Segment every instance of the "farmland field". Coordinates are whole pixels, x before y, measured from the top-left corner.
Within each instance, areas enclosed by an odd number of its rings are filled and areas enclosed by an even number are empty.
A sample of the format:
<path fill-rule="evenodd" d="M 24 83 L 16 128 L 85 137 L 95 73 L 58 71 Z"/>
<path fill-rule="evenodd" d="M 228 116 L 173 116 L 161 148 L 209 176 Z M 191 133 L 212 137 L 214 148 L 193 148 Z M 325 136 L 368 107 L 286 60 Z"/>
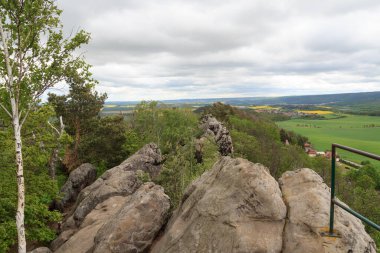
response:
<path fill-rule="evenodd" d="M 371 153 L 380 154 L 380 117 L 374 116 L 362 116 L 345 114 L 343 118 L 335 118 L 323 120 L 295 119 L 276 123 L 282 128 L 287 129 L 308 137 L 314 148 L 319 151 L 330 150 L 332 143 L 337 143 L 366 151 Z M 357 162 L 370 159 L 350 153 L 338 150 L 338 153 L 344 158 Z"/>

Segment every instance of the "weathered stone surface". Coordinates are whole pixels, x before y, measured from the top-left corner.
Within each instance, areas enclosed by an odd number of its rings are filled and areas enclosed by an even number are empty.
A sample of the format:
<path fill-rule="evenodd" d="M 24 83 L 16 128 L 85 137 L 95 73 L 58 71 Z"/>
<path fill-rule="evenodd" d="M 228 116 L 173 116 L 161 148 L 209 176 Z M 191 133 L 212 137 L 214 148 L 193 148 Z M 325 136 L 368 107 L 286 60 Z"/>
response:
<path fill-rule="evenodd" d="M 73 217 L 78 227 L 82 221 L 86 216 L 95 206 L 108 198 L 113 196 L 124 195 L 124 196 L 129 195 L 135 191 L 141 184 L 133 172 L 139 170 L 149 173 L 153 177 L 159 173 L 160 169 L 160 163 L 162 162 L 161 153 L 156 144 L 152 143 L 146 145 L 118 166 L 108 170 L 91 185 L 84 189 L 79 196 Z"/>
<path fill-rule="evenodd" d="M 125 253 L 144 252 L 151 244 L 153 240 L 166 222 L 170 206 L 170 201 L 168 196 L 164 194 L 163 188 L 153 183 L 146 183 L 133 194 L 127 202 L 113 218 L 108 220 L 101 228 L 98 232 L 95 238 L 95 242 L 94 253 L 106 253 L 110 252 Z"/>
<path fill-rule="evenodd" d="M 320 232 L 328 230 L 329 216 L 330 190 L 319 175 L 310 169 L 301 169 L 296 171 L 290 171 L 283 174 L 279 181 L 281 186 L 284 198 L 288 208 L 288 219 L 284 233 L 284 253 L 317 253 L 340 252 L 344 253 L 353 252 L 376 253 L 374 242 L 366 232 L 361 221 L 338 207 L 335 208 L 335 218 L 334 227 L 341 236 L 340 238 L 321 237 Z"/>
<path fill-rule="evenodd" d="M 117 166 L 107 171 L 91 185 L 83 190 L 80 194 L 78 198 L 77 205 L 74 212 L 73 217 L 77 226 L 79 226 L 88 213 L 90 213 L 98 204 L 111 197 L 116 196 L 126 196 L 131 194 L 137 190 L 141 184 L 133 171 L 126 171 L 124 166 Z"/>
<path fill-rule="evenodd" d="M 45 247 L 41 247 L 37 248 L 27 253 L 52 253 L 52 252 L 49 248 Z"/>
<path fill-rule="evenodd" d="M 52 249 L 59 253 L 68 253 L 74 252 L 79 253 L 102 252 L 141 252 L 149 247 L 154 238 L 166 221 L 170 207 L 169 197 L 165 195 L 162 187 L 150 182 L 143 184 L 138 178 L 135 171 L 140 170 L 151 173 L 158 173 L 161 160 L 160 152 L 155 144 L 149 144 L 121 164 L 107 171 L 91 185 L 81 191 L 71 216 L 66 219 L 62 226 L 62 232 L 51 245 Z"/>
<path fill-rule="evenodd" d="M 63 245 L 56 249 L 56 253 L 67 253 L 72 252 L 81 253 L 92 252 L 94 245 L 94 239 L 98 231 L 109 219 L 113 219 L 114 215 L 125 205 L 129 198 L 125 196 L 114 196 L 109 198 L 103 202 L 97 205 L 86 217 L 76 233 L 71 236 L 67 238 Z M 58 240 L 67 231 L 65 231 L 55 240 Z M 52 249 L 55 249 L 53 246 L 52 244 Z"/>
<path fill-rule="evenodd" d="M 227 156 L 233 153 L 233 150 L 232 139 L 226 127 L 213 116 L 209 114 L 202 116 L 201 123 L 201 127 L 205 132 L 214 136 L 215 140 L 219 147 L 219 151 L 223 156 Z"/>
<path fill-rule="evenodd" d="M 237 252 L 241 253 L 248 252 L 281 252 L 282 244 L 282 235 L 286 214 L 286 208 L 278 184 L 262 165 L 252 163 L 244 159 L 233 159 L 229 157 L 222 157 L 211 170 L 205 173 L 197 180 L 190 185 L 181 204 L 171 219 L 163 236 L 154 246 L 151 252 L 163 252 L 167 253 L 208 252 L 232 253 Z"/>
<path fill-rule="evenodd" d="M 68 179 L 61 189 L 60 191 L 62 198 L 58 201 L 56 201 L 56 206 L 58 209 L 62 209 L 70 203 L 72 203 L 76 201 L 78 195 L 81 191 L 83 189 L 94 182 L 96 178 L 96 169 L 92 164 L 86 163 L 80 166 L 71 172 Z"/>
<path fill-rule="evenodd" d="M 152 178 L 156 177 L 159 173 L 161 169 L 162 158 L 160 149 L 158 147 L 155 143 L 149 143 L 142 148 L 124 162 L 119 165 L 126 170 L 135 171 L 140 170 L 149 173 Z"/>

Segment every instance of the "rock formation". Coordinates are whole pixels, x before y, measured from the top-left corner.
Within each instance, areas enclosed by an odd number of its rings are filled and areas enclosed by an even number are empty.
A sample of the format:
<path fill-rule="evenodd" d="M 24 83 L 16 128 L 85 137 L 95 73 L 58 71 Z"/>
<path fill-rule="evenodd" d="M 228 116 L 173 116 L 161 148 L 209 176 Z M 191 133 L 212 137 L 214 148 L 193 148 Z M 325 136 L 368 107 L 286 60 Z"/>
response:
<path fill-rule="evenodd" d="M 243 253 L 266 252 L 301 253 L 356 252 L 375 253 L 376 249 L 373 241 L 365 231 L 362 223 L 353 216 L 336 207 L 336 221 L 335 226 L 341 238 L 322 237 L 320 232 L 325 231 L 329 220 L 328 212 L 329 208 L 329 189 L 322 181 L 321 177 L 309 169 L 305 169 L 285 173 L 280 180 L 282 193 L 277 182 L 269 174 L 266 168 L 243 159 L 233 159 L 229 157 L 223 157 L 212 169 L 204 174 L 189 186 L 181 204 L 170 220 L 164 234 L 154 245 L 151 252 L 156 253 L 169 253 L 173 252 L 190 253 L 194 252 Z"/>
<path fill-rule="evenodd" d="M 56 209 L 62 210 L 70 204 L 74 202 L 81 191 L 83 189 L 94 182 L 96 179 L 96 169 L 92 164 L 86 163 L 80 166 L 71 172 L 68 179 L 61 189 L 60 191 L 61 199 L 56 201 L 53 205 Z"/>
<path fill-rule="evenodd" d="M 282 195 L 278 184 L 263 165 L 249 163 L 243 159 L 233 159 L 229 157 L 224 157 L 214 165 L 213 169 L 205 173 L 188 187 L 181 205 L 171 219 L 163 237 L 157 243 L 152 250 L 153 253 L 162 253 L 181 252 L 185 253 L 196 252 L 280 252 L 282 248 L 282 231 L 285 223 L 286 213 L 286 207 L 282 199 Z"/>
<path fill-rule="evenodd" d="M 374 242 L 364 230 L 364 225 L 356 218 L 339 207 L 335 207 L 335 215 L 334 228 L 339 233 L 339 238 L 322 237 L 320 232 L 327 232 L 329 224 L 330 196 L 330 190 L 319 175 L 310 169 L 301 169 L 296 171 L 289 171 L 283 174 L 279 181 L 281 186 L 285 202 L 288 208 L 287 224 L 286 224 L 283 237 L 284 238 L 283 253 L 299 253 L 308 252 L 312 253 L 327 252 L 361 252 L 365 253 L 376 252 Z"/>
<path fill-rule="evenodd" d="M 201 253 L 205 252 L 218 253 L 257 253 L 261 252 L 280 253 L 346 253 L 351 252 L 376 253 L 376 247 L 373 241 L 365 231 L 361 221 L 336 206 L 335 213 L 335 226 L 338 238 L 323 237 L 320 233 L 328 230 L 329 214 L 330 190 L 319 175 L 310 169 L 302 169 L 284 173 L 278 183 L 263 165 L 255 164 L 240 158 L 234 159 L 225 155 L 208 171 L 190 185 L 186 191 L 181 203 L 168 222 L 170 202 L 162 187 L 150 182 L 144 184 L 139 180 L 136 171 L 141 170 L 157 176 L 161 159 L 160 153 L 156 145 L 150 143 L 124 162 L 106 172 L 92 184 L 81 191 L 71 213 L 62 225 L 62 232 L 52 244 L 51 249 L 58 253 L 137 253 L 141 252 L 164 253 Z M 50 252 L 45 247 L 32 252 Z"/>
<path fill-rule="evenodd" d="M 202 116 L 201 123 L 201 128 L 204 130 L 205 134 L 209 134 L 213 136 L 219 148 L 219 153 L 220 151 L 221 155 L 225 156 L 229 155 L 233 153 L 233 150 L 232 139 L 227 128 L 213 116 L 209 114 Z M 200 147 L 196 150 L 199 151 Z M 201 144 L 197 144 L 200 145 L 201 148 Z"/>
<path fill-rule="evenodd" d="M 164 192 L 162 187 L 150 182 L 143 184 L 138 178 L 135 171 L 141 170 L 157 176 L 161 157 L 159 150 L 155 144 L 148 144 L 121 164 L 107 171 L 91 185 L 82 190 L 73 209 L 72 214 L 66 219 L 62 226 L 62 231 L 56 240 L 50 245 L 54 252 L 66 253 L 73 252 L 79 253 L 94 252 L 144 252 L 148 247 L 166 222 L 170 207 L 169 197 Z"/>

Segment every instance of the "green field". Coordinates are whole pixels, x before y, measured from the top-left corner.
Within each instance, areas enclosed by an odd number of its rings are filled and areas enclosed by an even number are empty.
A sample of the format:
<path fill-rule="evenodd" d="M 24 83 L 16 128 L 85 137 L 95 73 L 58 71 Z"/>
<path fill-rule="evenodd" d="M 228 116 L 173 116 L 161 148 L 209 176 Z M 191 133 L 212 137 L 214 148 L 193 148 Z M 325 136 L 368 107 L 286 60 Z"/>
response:
<path fill-rule="evenodd" d="M 282 128 L 287 129 L 308 137 L 314 148 L 319 151 L 331 150 L 331 143 L 337 143 L 366 151 L 371 153 L 380 154 L 380 117 L 374 116 L 347 115 L 347 113 L 344 118 L 321 120 L 295 119 L 279 122 L 276 123 Z M 350 153 L 341 151 L 337 152 L 344 158 L 357 162 L 359 162 L 367 158 Z"/>

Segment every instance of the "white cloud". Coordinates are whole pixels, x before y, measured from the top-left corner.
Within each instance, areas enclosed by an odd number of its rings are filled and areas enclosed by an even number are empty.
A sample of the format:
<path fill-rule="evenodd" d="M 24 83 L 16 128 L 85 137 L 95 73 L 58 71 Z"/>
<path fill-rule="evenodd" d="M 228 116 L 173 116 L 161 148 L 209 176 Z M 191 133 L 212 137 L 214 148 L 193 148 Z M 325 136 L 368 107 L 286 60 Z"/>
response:
<path fill-rule="evenodd" d="M 226 1 L 208 0 L 185 1 L 181 0 L 144 1 L 132 0 L 83 0 L 79 1 L 65 0 L 58 3 L 63 9 L 63 21 L 67 34 L 73 29 L 83 28 L 92 33 L 92 41 L 85 49 L 87 60 L 94 66 L 93 71 L 94 75 L 100 82 L 98 89 L 107 92 L 110 100 L 123 100 L 254 96 L 305 94 L 380 90 L 380 14 L 380 2 L 376 0 L 361 0 L 308 1 L 298 0 L 285 1 L 243 0 Z"/>

